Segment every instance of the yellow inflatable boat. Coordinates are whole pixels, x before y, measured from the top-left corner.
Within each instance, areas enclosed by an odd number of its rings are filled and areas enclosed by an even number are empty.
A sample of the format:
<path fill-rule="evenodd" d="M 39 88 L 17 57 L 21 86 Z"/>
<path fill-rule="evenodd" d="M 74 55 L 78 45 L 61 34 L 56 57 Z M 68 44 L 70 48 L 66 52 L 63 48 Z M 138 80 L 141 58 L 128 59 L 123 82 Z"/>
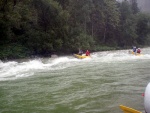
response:
<path fill-rule="evenodd" d="M 82 55 L 74 54 L 74 57 L 79 59 L 90 58 L 92 58 L 90 56 Z"/>
<path fill-rule="evenodd" d="M 133 51 L 129 51 L 129 55 L 130 54 L 137 56 L 142 56 L 144 54 L 138 53 L 134 53 Z"/>

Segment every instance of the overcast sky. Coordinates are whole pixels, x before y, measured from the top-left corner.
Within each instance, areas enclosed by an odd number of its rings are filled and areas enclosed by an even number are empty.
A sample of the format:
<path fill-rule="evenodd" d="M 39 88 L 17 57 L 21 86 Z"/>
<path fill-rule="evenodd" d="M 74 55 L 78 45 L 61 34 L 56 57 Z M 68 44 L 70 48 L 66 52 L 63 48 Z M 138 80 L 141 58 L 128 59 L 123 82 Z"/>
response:
<path fill-rule="evenodd" d="M 150 14 L 150 0 L 136 0 L 138 1 L 138 5 L 141 10 L 144 11 L 149 12 Z"/>
<path fill-rule="evenodd" d="M 137 0 L 139 9 L 145 12 L 149 12 L 150 14 L 150 0 Z M 116 0 L 119 1 L 125 1 L 123 0 Z"/>

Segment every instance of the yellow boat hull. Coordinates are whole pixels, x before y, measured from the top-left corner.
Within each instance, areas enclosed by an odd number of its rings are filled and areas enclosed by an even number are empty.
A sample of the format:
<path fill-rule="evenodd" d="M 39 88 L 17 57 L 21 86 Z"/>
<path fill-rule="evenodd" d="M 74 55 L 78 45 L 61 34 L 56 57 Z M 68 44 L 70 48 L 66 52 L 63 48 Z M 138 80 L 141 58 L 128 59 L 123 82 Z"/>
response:
<path fill-rule="evenodd" d="M 121 110 L 125 113 L 143 113 L 139 111 L 132 108 L 125 106 L 121 105 L 119 106 Z"/>
<path fill-rule="evenodd" d="M 129 51 L 129 55 L 130 54 L 137 56 L 142 56 L 144 54 L 138 53 L 134 53 L 133 51 Z"/>
<path fill-rule="evenodd" d="M 82 55 L 74 54 L 74 57 L 79 59 L 90 58 L 92 58 L 90 56 Z"/>

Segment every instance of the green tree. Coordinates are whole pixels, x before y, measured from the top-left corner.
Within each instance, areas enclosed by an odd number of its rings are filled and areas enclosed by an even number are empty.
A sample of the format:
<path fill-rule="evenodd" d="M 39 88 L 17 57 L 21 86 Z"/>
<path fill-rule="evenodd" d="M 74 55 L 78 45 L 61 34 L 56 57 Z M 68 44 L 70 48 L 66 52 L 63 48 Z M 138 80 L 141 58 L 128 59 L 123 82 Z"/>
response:
<path fill-rule="evenodd" d="M 141 45 L 142 45 L 146 44 L 148 40 L 147 39 L 149 38 L 150 32 L 150 15 L 146 14 L 144 14 L 140 13 L 139 15 L 138 13 L 137 20 L 137 31 L 138 35 L 137 42 Z"/>
<path fill-rule="evenodd" d="M 104 44 L 109 44 L 116 43 L 115 37 L 116 35 L 116 33 L 114 32 L 119 24 L 119 14 L 116 2 L 115 0 L 105 0 L 97 1 L 95 0 L 94 3 L 95 8 L 94 9 L 92 13 L 92 25 L 94 25 L 93 28 L 94 30 L 95 28 L 96 32 L 94 32 L 94 34 L 98 40 L 99 43 Z"/>
<path fill-rule="evenodd" d="M 131 6 L 129 2 L 127 1 L 123 1 L 125 2 L 120 3 L 119 7 L 120 11 L 120 24 L 119 31 L 120 37 L 118 39 L 118 45 L 122 47 L 127 46 L 133 46 L 131 45 L 136 44 L 137 33 L 136 30 L 136 15 L 133 14 Z"/>
<path fill-rule="evenodd" d="M 139 11 L 137 0 L 130 0 L 131 2 L 131 6 L 133 13 L 133 14 L 137 14 Z"/>

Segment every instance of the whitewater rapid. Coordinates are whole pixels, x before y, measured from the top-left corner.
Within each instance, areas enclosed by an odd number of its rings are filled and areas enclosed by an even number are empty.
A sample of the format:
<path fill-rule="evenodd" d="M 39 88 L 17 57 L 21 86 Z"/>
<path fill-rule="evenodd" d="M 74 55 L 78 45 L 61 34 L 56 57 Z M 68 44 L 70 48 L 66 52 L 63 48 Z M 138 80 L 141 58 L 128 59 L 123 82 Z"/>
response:
<path fill-rule="evenodd" d="M 82 59 L 77 59 L 72 56 L 74 55 L 69 56 L 65 56 L 56 58 L 45 58 L 31 59 L 20 61 L 10 61 L 4 62 L 0 61 L 0 81 L 13 80 L 36 75 L 34 74 L 36 73 L 57 70 L 62 70 L 66 68 L 81 65 L 86 65 L 88 61 L 88 64 L 92 64 L 94 67 L 94 64 L 100 64 L 102 65 L 106 63 L 121 62 L 119 63 L 127 62 L 135 60 L 139 60 L 150 59 L 150 53 L 148 53 L 149 48 L 146 48 L 142 50 L 143 56 L 137 56 L 129 54 L 128 53 L 129 50 L 108 51 L 100 52 L 96 52 L 91 54 L 92 58 Z"/>

